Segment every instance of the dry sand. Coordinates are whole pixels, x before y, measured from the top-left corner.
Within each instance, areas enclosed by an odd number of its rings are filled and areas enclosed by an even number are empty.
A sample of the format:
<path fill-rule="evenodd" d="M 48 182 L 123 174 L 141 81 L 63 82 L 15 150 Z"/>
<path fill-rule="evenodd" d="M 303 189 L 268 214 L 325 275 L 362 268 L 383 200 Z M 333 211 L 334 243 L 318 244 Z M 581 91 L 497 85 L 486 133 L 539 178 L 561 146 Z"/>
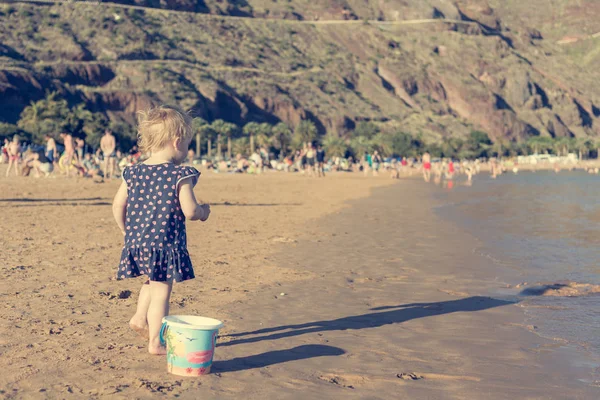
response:
<path fill-rule="evenodd" d="M 2 297 L 0 312 L 0 394 L 7 398 L 154 398 L 175 396 L 186 399 L 211 398 L 426 398 L 430 399 L 521 398 L 594 398 L 595 387 L 575 381 L 579 371 L 560 365 L 561 350 L 551 341 L 540 339 L 526 329 L 518 304 L 483 296 L 504 284 L 495 280 L 492 267 L 471 253 L 473 238 L 432 214 L 434 188 L 412 180 L 394 184 L 386 178 L 366 179 L 360 175 L 340 174 L 320 180 L 285 174 L 246 176 L 205 174 L 196 190 L 197 197 L 214 205 L 209 223 L 188 224 L 189 247 L 198 279 L 174 286 L 171 313 L 203 315 L 225 320 L 212 374 L 201 378 L 184 378 L 168 375 L 164 358 L 146 354 L 146 345 L 126 325 L 133 312 L 141 280 L 113 281 L 123 240 L 112 218 L 110 204 L 119 182 L 97 184 L 85 179 L 0 179 Z"/>

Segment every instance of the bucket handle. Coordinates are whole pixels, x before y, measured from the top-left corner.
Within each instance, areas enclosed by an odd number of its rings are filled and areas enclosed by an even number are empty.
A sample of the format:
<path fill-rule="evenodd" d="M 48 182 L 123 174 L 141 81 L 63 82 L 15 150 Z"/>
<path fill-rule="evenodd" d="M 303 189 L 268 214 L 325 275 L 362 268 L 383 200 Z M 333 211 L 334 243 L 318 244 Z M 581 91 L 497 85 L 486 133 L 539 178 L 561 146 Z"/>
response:
<path fill-rule="evenodd" d="M 166 346 L 166 341 L 165 336 L 167 329 L 167 322 L 163 322 L 161 327 L 159 337 L 160 343 L 162 346 Z"/>

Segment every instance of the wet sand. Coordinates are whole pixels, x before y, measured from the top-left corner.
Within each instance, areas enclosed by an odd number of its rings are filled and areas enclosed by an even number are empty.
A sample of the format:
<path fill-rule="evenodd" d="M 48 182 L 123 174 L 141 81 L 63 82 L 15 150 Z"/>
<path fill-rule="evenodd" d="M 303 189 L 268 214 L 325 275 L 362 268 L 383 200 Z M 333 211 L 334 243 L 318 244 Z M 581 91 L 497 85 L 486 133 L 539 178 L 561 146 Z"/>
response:
<path fill-rule="evenodd" d="M 554 342 L 540 338 L 528 331 L 518 304 L 486 296 L 505 284 L 495 279 L 494 266 L 471 252 L 474 238 L 433 214 L 433 187 L 412 180 L 392 184 L 387 178 L 371 179 L 345 174 L 312 180 L 298 175 L 273 174 L 257 177 L 207 174 L 196 189 L 197 197 L 214 205 L 210 223 L 188 225 L 189 248 L 198 279 L 174 287 L 171 313 L 205 315 L 225 320 L 211 375 L 200 378 L 184 378 L 167 375 L 165 358 L 145 354 L 146 345 L 127 328 L 127 320 L 134 311 L 140 280 L 112 281 L 123 241 L 111 215 L 110 202 L 118 183 L 99 184 L 71 179 L 1 179 L 0 184 L 0 211 L 2 215 L 0 265 L 4 274 L 0 334 L 0 391 L 6 398 L 154 398 L 164 394 L 185 399 L 210 398 L 452 398 L 596 398 L 599 389 L 575 380 L 584 372 L 562 363 L 563 352 Z"/>

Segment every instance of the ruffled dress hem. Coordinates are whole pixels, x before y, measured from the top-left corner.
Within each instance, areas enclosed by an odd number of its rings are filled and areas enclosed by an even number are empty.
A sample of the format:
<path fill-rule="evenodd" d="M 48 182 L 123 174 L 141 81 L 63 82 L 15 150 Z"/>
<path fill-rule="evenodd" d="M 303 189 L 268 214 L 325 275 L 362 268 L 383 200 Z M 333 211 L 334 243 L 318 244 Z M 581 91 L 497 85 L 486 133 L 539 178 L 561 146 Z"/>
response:
<path fill-rule="evenodd" d="M 118 280 L 137 277 L 144 275 L 148 277 L 150 281 L 171 282 L 181 282 L 187 280 L 194 279 L 195 277 L 190 258 L 187 250 L 175 249 L 153 249 L 145 247 L 125 247 L 122 252 L 121 261 L 117 275 Z"/>

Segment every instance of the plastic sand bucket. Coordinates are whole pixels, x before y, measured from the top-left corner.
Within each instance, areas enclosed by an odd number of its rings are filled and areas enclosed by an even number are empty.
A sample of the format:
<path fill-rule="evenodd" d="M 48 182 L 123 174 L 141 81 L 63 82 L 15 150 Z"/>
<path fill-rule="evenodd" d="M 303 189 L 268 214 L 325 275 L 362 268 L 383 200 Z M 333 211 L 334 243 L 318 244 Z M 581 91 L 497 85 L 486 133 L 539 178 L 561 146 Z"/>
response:
<path fill-rule="evenodd" d="M 162 318 L 163 323 L 160 333 L 161 343 L 167 347 L 167 367 L 169 373 L 181 376 L 198 376 L 210 373 L 219 329 L 224 325 L 221 321 L 206 317 L 182 315 L 173 315 Z"/>

